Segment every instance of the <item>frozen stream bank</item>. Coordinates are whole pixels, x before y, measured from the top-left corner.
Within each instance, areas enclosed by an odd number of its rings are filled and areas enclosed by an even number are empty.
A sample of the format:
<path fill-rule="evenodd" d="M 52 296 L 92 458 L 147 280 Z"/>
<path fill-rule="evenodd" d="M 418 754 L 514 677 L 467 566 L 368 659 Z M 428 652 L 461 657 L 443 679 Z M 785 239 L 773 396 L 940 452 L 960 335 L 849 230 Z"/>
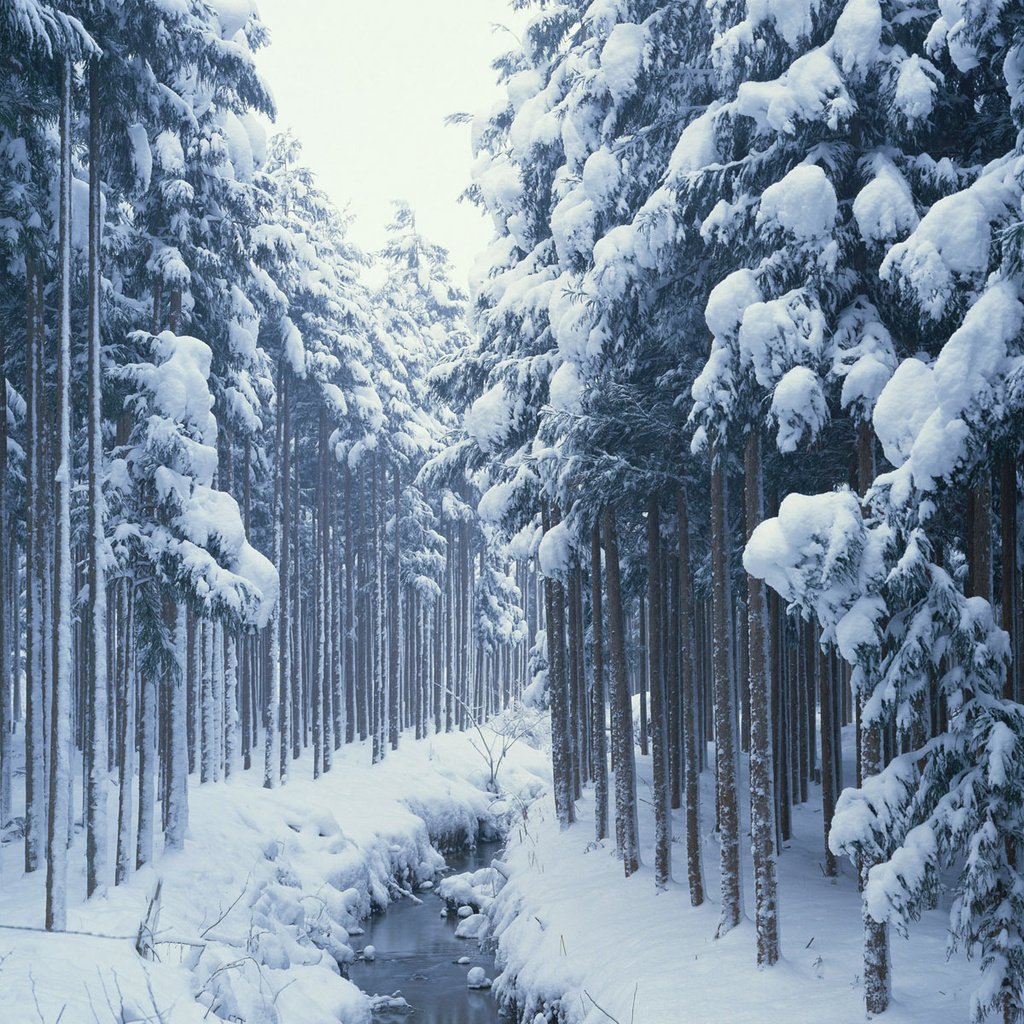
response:
<path fill-rule="evenodd" d="M 162 854 L 122 886 L 110 887 L 86 901 L 84 871 L 70 878 L 68 934 L 42 932 L 44 872 L 22 873 L 20 843 L 0 846 L 0 988 L 9 1005 L 32 1007 L 31 1019 L 66 1024 L 163 1020 L 169 1024 L 212 1024 L 217 1020 L 264 1024 L 370 1024 L 370 1003 L 342 971 L 370 939 L 359 932 L 371 910 L 384 908 L 436 877 L 446 864 L 437 849 L 453 848 L 480 832 L 499 833 L 515 807 L 487 791 L 488 771 L 465 735 L 453 734 L 406 742 L 380 764 L 371 765 L 368 745 L 344 747 L 331 773 L 313 782 L 310 762 L 294 761 L 290 783 L 275 790 L 262 789 L 261 772 L 247 772 L 228 782 L 198 786 L 190 795 L 190 823 L 184 851 Z M 549 777 L 547 754 L 522 742 L 501 766 L 501 785 L 520 803 L 544 791 Z M 152 930 L 152 959 L 138 956 L 135 939 L 144 920 Z M 466 956 L 477 956 L 476 942 L 460 943 Z M 425 914 L 440 921 L 438 901 Z M 459 967 L 464 990 L 468 967 Z"/>
<path fill-rule="evenodd" d="M 472 990 L 467 987 L 467 974 L 474 967 L 480 967 L 490 978 L 494 972 L 494 957 L 480 950 L 477 940 L 455 937 L 458 918 L 454 913 L 446 913 L 443 902 L 432 889 L 418 893 L 420 903 L 407 898 L 390 905 L 386 912 L 367 920 L 363 946 L 374 947 L 374 960 L 358 960 L 350 967 L 349 978 L 368 994 L 401 995 L 412 1009 L 417 1024 L 493 1024 L 501 1019 L 495 999 L 489 990 Z M 475 849 L 448 857 L 448 865 L 454 872 L 465 872 L 488 866 L 499 850 L 499 843 L 482 843 Z M 383 1022 L 404 1019 L 407 1008 L 390 1010 L 382 1008 L 375 1013 L 375 1019 Z"/>

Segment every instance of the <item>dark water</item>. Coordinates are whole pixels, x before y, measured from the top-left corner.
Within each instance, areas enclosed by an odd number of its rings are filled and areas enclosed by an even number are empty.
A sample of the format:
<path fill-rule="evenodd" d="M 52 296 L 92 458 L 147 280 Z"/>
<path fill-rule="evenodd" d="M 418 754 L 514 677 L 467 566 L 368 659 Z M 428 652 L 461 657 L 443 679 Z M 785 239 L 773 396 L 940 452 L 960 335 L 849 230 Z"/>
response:
<path fill-rule="evenodd" d="M 411 1006 L 412 1012 L 395 1010 L 378 1012 L 374 1020 L 384 1022 L 407 1020 L 412 1024 L 494 1024 L 500 1020 L 496 1002 L 489 991 L 469 991 L 466 985 L 467 972 L 473 967 L 481 966 L 489 978 L 494 976 L 494 958 L 481 952 L 476 939 L 456 939 L 454 934 L 458 921 L 455 916 L 440 917 L 444 903 L 428 890 L 417 894 L 423 901 L 420 906 L 407 899 L 391 905 L 386 912 L 365 922 L 365 935 L 353 938 L 352 945 L 358 951 L 368 944 L 376 948 L 375 962 L 358 961 L 350 966 L 349 978 L 368 994 L 392 995 L 399 992 Z M 500 851 L 500 844 L 482 842 L 475 850 L 449 857 L 448 864 L 455 874 L 488 866 Z M 469 963 L 461 965 L 454 962 L 463 956 L 471 958 Z"/>

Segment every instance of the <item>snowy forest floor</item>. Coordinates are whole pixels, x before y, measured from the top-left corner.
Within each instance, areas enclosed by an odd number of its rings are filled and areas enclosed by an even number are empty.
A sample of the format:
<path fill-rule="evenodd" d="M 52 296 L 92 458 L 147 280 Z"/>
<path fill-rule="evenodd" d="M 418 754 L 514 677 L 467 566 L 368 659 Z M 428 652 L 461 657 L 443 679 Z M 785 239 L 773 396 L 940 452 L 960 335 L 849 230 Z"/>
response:
<path fill-rule="evenodd" d="M 367 999 L 341 976 L 336 962 L 360 951 L 358 923 L 374 905 L 385 905 L 407 888 L 434 877 L 444 862 L 432 844 L 456 843 L 469 834 L 496 830 L 515 808 L 486 792 L 487 770 L 466 735 L 453 734 L 415 742 L 410 735 L 381 765 L 370 766 L 369 746 L 355 743 L 336 754 L 333 770 L 314 783 L 308 756 L 292 764 L 290 783 L 274 791 L 262 789 L 260 769 L 239 774 L 229 782 L 194 787 L 190 793 L 190 826 L 185 851 L 163 855 L 123 884 L 85 902 L 85 874 L 72 876 L 67 935 L 42 932 L 45 870 L 24 876 L 20 841 L 0 848 L 0 1020 L 9 1024 L 109 1024 L 138 1021 L 191 1024 L 218 1018 L 256 1024 L 369 1024 Z M 550 775 L 545 754 L 520 743 L 502 764 L 500 780 L 518 802 L 544 792 Z M 137 956 L 135 940 L 159 880 L 161 886 L 152 962 Z M 108 805 L 116 818 L 117 795 L 112 786 Z M 72 857 L 71 864 L 84 865 L 84 855 Z M 85 843 L 80 829 L 74 843 Z"/>
<path fill-rule="evenodd" d="M 614 854 L 614 839 L 593 845 L 594 800 L 591 789 L 577 805 L 579 824 L 562 833 L 549 800 L 535 802 L 523 827 L 513 829 L 504 859 L 512 877 L 491 907 L 503 974 L 496 979 L 498 995 L 514 998 L 526 1015 L 558 1009 L 565 1024 L 726 1024 L 854 1024 L 865 1019 L 861 981 L 861 912 L 856 877 L 849 862 L 841 862 L 839 879 L 824 877 L 820 790 L 813 786 L 810 802 L 794 809 L 794 833 L 778 860 L 782 961 L 771 970 L 756 970 L 747 793 L 742 793 L 741 841 L 746 920 L 719 941 L 714 938 L 719 912 L 718 846 L 713 835 L 713 773 L 702 775 L 706 903 L 692 909 L 686 883 L 684 812 L 674 812 L 673 884 L 665 893 L 655 892 L 652 866 L 654 833 L 650 758 L 637 755 L 643 868 L 627 881 Z M 892 934 L 894 1003 L 882 1019 L 888 1024 L 967 1024 L 970 994 L 978 979 L 977 967 L 958 955 L 946 960 L 948 904 L 945 900 L 912 928 L 908 941 Z M 844 752 L 853 753 L 853 733 L 844 731 Z M 847 758 L 845 779 L 853 778 L 852 760 Z"/>
<path fill-rule="evenodd" d="M 504 860 L 510 879 L 490 908 L 499 948 L 498 996 L 514 999 L 526 1020 L 556 1012 L 568 1024 L 777 1024 L 850 1024 L 864 1019 L 860 978 L 860 902 L 852 869 L 843 863 L 838 880 L 823 876 L 820 803 L 816 796 L 794 812 L 794 836 L 778 861 L 783 961 L 769 971 L 754 968 L 754 929 L 750 919 L 718 941 L 718 851 L 713 836 L 703 844 L 707 904 L 691 909 L 685 882 L 685 827 L 677 811 L 674 883 L 665 893 L 654 892 L 650 758 L 638 757 L 643 868 L 626 881 L 611 842 L 592 843 L 594 803 L 590 789 L 578 804 L 579 824 L 562 833 L 550 804 L 548 754 L 521 743 L 512 749 L 499 774 L 510 800 L 497 800 L 485 790 L 487 772 L 467 733 L 414 741 L 409 737 L 379 765 L 371 767 L 366 744 L 342 748 L 330 773 L 313 782 L 307 757 L 293 763 L 291 783 L 273 792 L 262 789 L 259 769 L 192 790 L 190 832 L 184 852 L 161 855 L 125 884 L 84 902 L 84 873 L 71 881 L 69 929 L 82 935 L 41 932 L 45 872 L 22 875 L 20 842 L 0 848 L 0 1020 L 14 1024 L 121 1024 L 139 1021 L 191 1024 L 218 1018 L 256 1024 L 370 1024 L 367 998 L 341 977 L 336 962 L 360 952 L 360 919 L 438 873 L 444 862 L 434 847 L 513 824 Z M 894 1000 L 885 1024 L 958 1024 L 967 1020 L 969 994 L 977 979 L 976 966 L 945 954 L 947 905 L 917 923 L 908 941 L 893 936 Z M 136 955 L 137 935 L 158 881 L 162 882 L 152 962 Z M 712 773 L 703 776 L 703 813 L 713 815 Z M 743 840 L 744 881 L 751 877 L 747 839 Z M 748 915 L 753 913 L 751 885 L 744 892 Z"/>

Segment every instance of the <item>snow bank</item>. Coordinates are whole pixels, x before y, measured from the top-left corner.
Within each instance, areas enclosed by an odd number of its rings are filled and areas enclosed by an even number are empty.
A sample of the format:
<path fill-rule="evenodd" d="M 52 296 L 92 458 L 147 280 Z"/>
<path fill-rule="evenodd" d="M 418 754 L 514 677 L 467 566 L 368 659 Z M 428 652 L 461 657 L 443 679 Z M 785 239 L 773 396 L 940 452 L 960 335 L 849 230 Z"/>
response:
<path fill-rule="evenodd" d="M 717 847 L 712 837 L 704 843 L 705 890 L 711 898 L 699 909 L 689 906 L 684 850 L 685 822 L 682 810 L 674 813 L 675 876 L 667 891 L 657 892 L 653 876 L 654 809 L 646 798 L 639 802 L 642 869 L 628 880 L 614 854 L 614 840 L 593 844 L 593 794 L 588 790 L 578 805 L 578 825 L 562 831 L 547 800 L 530 806 L 527 819 L 513 831 L 501 868 L 509 876 L 489 910 L 499 969 L 493 985 L 498 999 L 516 1011 L 508 1019 L 519 1024 L 608 1024 L 609 1019 L 640 1024 L 764 1024 L 769 1021 L 809 1024 L 863 1021 L 861 905 L 855 873 L 843 863 L 839 879 L 827 879 L 820 871 L 822 827 L 818 795 L 793 810 L 793 835 L 779 857 L 779 893 L 783 959 L 774 969 L 756 969 L 752 884 L 744 886 L 745 921 L 722 939 L 714 939 L 719 916 Z M 925 914 L 906 941 L 893 936 L 894 996 L 885 1024 L 930 1024 L 967 1019 L 968 996 L 977 982 L 976 968 L 959 956 L 947 961 L 945 944 L 948 906 Z M 702 776 L 702 835 L 714 835 L 714 773 Z M 843 736 L 844 778 L 853 779 L 854 736 L 849 728 Z M 641 797 L 651 784 L 651 759 L 637 756 Z M 753 878 L 749 845 L 744 844 L 741 869 L 744 882 Z M 747 835 L 749 799 L 743 785 L 741 834 Z M 744 764 L 738 776 L 748 778 Z"/>
<path fill-rule="evenodd" d="M 69 928 L 82 936 L 13 930 L 42 927 L 44 872 L 22 876 L 20 843 L 0 848 L 4 886 L 0 899 L 0 957 L 5 1005 L 33 1018 L 36 997 L 43 1019 L 78 1024 L 107 1020 L 163 1019 L 183 1024 L 220 1019 L 279 1024 L 369 1024 L 372 1010 L 366 997 L 341 976 L 341 965 L 355 958 L 360 921 L 372 910 L 435 878 L 445 862 L 433 844 L 459 843 L 502 830 L 512 805 L 486 791 L 487 769 L 463 734 L 408 743 L 378 766 L 371 766 L 367 745 L 345 747 L 336 757 L 334 770 L 314 783 L 308 759 L 294 764 L 291 784 L 278 790 L 263 790 L 260 771 L 247 772 L 226 783 L 198 787 L 190 792 L 190 828 L 184 851 L 164 855 L 129 881 L 84 903 L 84 855 L 71 860 L 83 870 L 71 879 Z M 546 755 L 522 743 L 511 750 L 502 768 L 502 782 L 521 800 L 543 791 L 547 773 Z M 155 942 L 158 960 L 144 960 L 135 953 L 135 938 L 157 884 L 161 884 Z M 487 920 L 478 914 L 468 919 L 482 932 Z M 111 785 L 107 799 L 116 810 L 116 791 Z"/>

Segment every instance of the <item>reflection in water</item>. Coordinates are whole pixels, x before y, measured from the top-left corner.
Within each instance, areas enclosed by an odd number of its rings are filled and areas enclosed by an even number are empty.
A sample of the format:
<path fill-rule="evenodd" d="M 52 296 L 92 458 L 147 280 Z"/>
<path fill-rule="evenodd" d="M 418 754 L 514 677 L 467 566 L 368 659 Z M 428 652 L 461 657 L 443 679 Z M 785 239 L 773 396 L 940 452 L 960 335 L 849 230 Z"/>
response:
<path fill-rule="evenodd" d="M 453 937 L 458 919 L 441 917 L 442 901 L 430 892 L 419 894 L 424 901 L 420 906 L 407 899 L 391 905 L 385 914 L 375 916 L 365 923 L 366 935 L 353 938 L 353 946 L 357 951 L 367 945 L 375 946 L 376 959 L 373 963 L 361 961 L 351 965 L 349 975 L 352 981 L 369 994 L 391 995 L 399 991 L 414 1010 L 408 1019 L 415 1024 L 493 1024 L 501 1019 L 494 999 L 489 991 L 469 991 L 466 984 L 467 973 L 474 966 L 481 966 L 490 978 L 494 972 L 493 957 L 481 952 L 475 939 L 464 940 Z M 482 844 L 474 851 L 449 857 L 449 866 L 456 872 L 471 871 L 486 865 L 499 853 L 498 844 Z M 404 1011 L 384 1011 L 375 1016 L 378 1021 L 400 1020 L 406 1016 Z M 460 957 L 469 957 L 467 964 L 455 964 Z"/>

